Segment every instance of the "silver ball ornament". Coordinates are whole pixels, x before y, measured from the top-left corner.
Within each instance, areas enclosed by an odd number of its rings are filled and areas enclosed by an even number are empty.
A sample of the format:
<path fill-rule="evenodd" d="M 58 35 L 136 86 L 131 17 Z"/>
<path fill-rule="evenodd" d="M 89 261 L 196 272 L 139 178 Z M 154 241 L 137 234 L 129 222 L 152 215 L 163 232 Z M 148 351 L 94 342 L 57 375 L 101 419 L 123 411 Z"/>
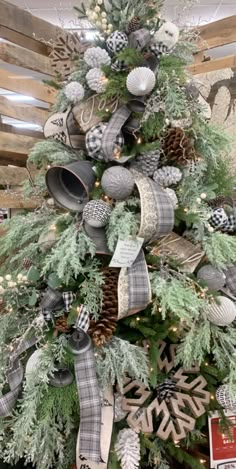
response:
<path fill-rule="evenodd" d="M 112 211 L 112 210 L 109 204 L 100 200 L 90 200 L 85 206 L 83 212 L 83 218 L 86 223 L 91 226 L 95 228 L 99 228 L 103 227 L 107 224 Z"/>
<path fill-rule="evenodd" d="M 133 190 L 134 186 L 134 180 L 133 176 L 130 171 L 123 167 L 119 166 L 114 166 L 104 171 L 101 181 L 101 184 L 104 191 L 108 196 L 116 200 L 124 200 L 128 198 L 131 194 Z"/>
<path fill-rule="evenodd" d="M 203 280 L 207 283 L 208 288 L 211 290 L 215 290 L 217 291 L 224 287 L 226 277 L 225 274 L 210 264 L 208 264 L 202 267 L 201 267 L 197 273 L 197 278 Z"/>

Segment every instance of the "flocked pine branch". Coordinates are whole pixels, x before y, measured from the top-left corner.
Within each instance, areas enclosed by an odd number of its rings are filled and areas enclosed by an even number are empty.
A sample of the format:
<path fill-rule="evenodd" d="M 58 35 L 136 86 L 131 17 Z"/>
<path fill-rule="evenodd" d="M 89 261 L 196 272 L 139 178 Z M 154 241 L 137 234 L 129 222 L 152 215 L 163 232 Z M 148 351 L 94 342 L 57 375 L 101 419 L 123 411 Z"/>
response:
<path fill-rule="evenodd" d="M 49 164 L 67 164 L 74 161 L 78 160 L 78 154 L 75 154 L 70 148 L 55 140 L 51 139 L 37 143 L 32 149 L 27 161 L 32 164 L 36 165 L 39 168 L 45 168 Z"/>
<path fill-rule="evenodd" d="M 124 380 L 127 374 L 134 379 L 139 379 L 146 384 L 148 384 L 149 371 L 147 354 L 143 348 L 130 344 L 129 342 L 117 337 L 113 337 L 109 343 L 105 346 L 103 348 L 97 349 L 97 372 L 101 384 L 104 388 L 108 386 L 113 385 L 117 382 L 121 391 L 123 388 Z"/>
<path fill-rule="evenodd" d="M 203 239 L 203 248 L 210 263 L 215 266 L 221 269 L 227 267 L 227 266 L 236 262 L 236 237 L 232 236 L 219 232 L 215 232 L 208 236 Z"/>
<path fill-rule="evenodd" d="M 136 235 L 138 231 L 139 222 L 139 218 L 135 213 L 128 210 L 126 202 L 117 202 L 117 203 L 112 213 L 108 223 L 106 232 L 107 234 L 108 246 L 111 251 L 113 251 L 117 242 L 119 238 L 124 239 L 131 235 Z"/>

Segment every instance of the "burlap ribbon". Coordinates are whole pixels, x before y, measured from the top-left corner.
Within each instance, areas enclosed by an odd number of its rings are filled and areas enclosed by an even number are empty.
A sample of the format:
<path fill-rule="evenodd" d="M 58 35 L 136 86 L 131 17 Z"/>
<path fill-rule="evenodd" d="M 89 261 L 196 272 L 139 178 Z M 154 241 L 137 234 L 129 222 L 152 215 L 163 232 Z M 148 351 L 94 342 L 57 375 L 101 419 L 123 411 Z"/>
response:
<path fill-rule="evenodd" d="M 118 315 L 118 319 L 134 314 L 140 311 L 144 310 L 151 301 L 151 288 L 148 271 L 144 254 L 142 248 L 140 252 L 133 265 L 129 268 L 122 268 L 119 275 L 118 288 L 118 296 L 119 302 Z"/>
<path fill-rule="evenodd" d="M 123 126 L 131 114 L 131 110 L 126 106 L 124 105 L 115 112 L 112 116 L 103 134 L 101 148 L 104 155 L 105 161 L 109 162 L 110 161 L 115 161 L 122 164 L 129 160 L 133 156 L 123 156 L 117 159 L 114 154 L 114 142 L 117 136 L 120 132 Z"/>
<path fill-rule="evenodd" d="M 19 357 L 21 354 L 36 344 L 37 340 L 34 336 L 31 338 L 22 340 L 17 347 L 10 357 L 10 361 L 9 370 L 7 374 L 7 379 L 10 390 L 7 394 L 0 398 L 0 416 L 5 417 L 9 416 L 14 408 L 18 398 L 23 380 L 24 374 L 24 369 Z"/>

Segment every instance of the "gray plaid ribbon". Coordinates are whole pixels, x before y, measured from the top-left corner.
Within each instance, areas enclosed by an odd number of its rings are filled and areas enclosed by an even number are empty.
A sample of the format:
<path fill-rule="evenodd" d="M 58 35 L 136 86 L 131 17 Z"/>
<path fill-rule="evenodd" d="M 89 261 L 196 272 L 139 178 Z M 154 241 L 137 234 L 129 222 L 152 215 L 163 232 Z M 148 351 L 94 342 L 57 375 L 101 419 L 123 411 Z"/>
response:
<path fill-rule="evenodd" d="M 134 48 L 140 51 L 146 47 L 149 44 L 151 37 L 149 30 L 148 30 L 144 28 L 141 29 L 131 33 L 129 36 L 129 47 Z"/>
<path fill-rule="evenodd" d="M 25 339 L 21 341 L 17 348 L 12 354 L 10 358 L 10 365 L 7 377 L 8 382 L 10 390 L 7 394 L 0 398 L 0 416 L 5 417 L 10 415 L 17 401 L 23 380 L 24 374 L 24 369 L 18 357 L 24 352 L 36 344 L 37 340 L 34 336 L 30 339 Z"/>
<path fill-rule="evenodd" d="M 131 114 L 131 110 L 129 110 L 127 106 L 124 105 L 115 112 L 112 116 L 103 134 L 102 141 L 102 152 L 104 155 L 106 161 L 115 161 L 118 163 L 124 163 L 129 160 L 133 156 L 123 156 L 116 160 L 114 153 L 114 142 L 118 134 L 120 133 L 123 126 Z"/>
<path fill-rule="evenodd" d="M 82 329 L 83 329 L 86 333 L 89 328 L 90 320 L 90 314 L 89 312 L 84 305 L 81 305 L 80 311 L 75 323 L 75 328 Z"/>
<path fill-rule="evenodd" d="M 101 448 L 100 444 L 101 430 L 101 402 L 98 382 L 96 374 L 96 364 L 92 344 L 90 348 L 84 352 L 75 356 L 75 375 L 79 394 L 80 408 L 80 427 L 79 440 L 80 454 L 85 457 L 96 462 L 101 462 Z"/>
<path fill-rule="evenodd" d="M 48 321 L 52 319 L 53 317 L 53 311 L 57 311 L 63 309 L 67 312 L 69 311 L 72 304 L 75 296 L 73 292 L 72 291 L 64 292 L 62 293 L 57 290 L 53 289 L 49 287 L 44 294 L 41 303 L 42 313 L 44 317 L 44 319 Z"/>
<path fill-rule="evenodd" d="M 141 249 L 139 254 L 132 266 L 128 270 L 128 275 L 129 295 L 128 302 L 129 312 L 134 311 L 140 311 L 146 308 L 151 301 L 151 289 L 148 272 L 147 266 L 143 250 Z"/>

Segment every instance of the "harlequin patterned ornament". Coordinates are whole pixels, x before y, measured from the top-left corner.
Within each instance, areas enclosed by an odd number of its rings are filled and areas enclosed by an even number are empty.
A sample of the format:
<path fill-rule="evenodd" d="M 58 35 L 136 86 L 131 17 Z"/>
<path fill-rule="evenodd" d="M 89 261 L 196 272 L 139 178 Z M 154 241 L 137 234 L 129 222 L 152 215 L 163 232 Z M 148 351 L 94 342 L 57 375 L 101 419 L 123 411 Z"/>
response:
<path fill-rule="evenodd" d="M 236 307 L 233 301 L 226 297 L 222 296 L 218 296 L 217 299 L 217 303 L 216 301 L 211 304 L 206 311 L 206 314 L 209 321 L 214 324 L 218 326 L 225 326 L 229 325 L 235 320 L 236 316 Z"/>
<path fill-rule="evenodd" d="M 213 209 L 211 217 L 208 220 L 211 226 L 217 229 L 224 227 L 228 220 L 228 217 L 224 209 L 222 208 L 218 208 L 214 210 Z"/>
<path fill-rule="evenodd" d="M 107 79 L 102 71 L 98 68 L 94 68 L 90 70 L 89 71 L 86 75 L 86 77 L 87 83 L 90 89 L 97 92 L 98 93 L 103 93 L 106 89 L 107 83 Z"/>
<path fill-rule="evenodd" d="M 91 226 L 97 228 L 105 226 L 107 224 L 112 211 L 110 205 L 100 200 L 90 200 L 85 206 L 83 212 L 83 219 Z"/>
<path fill-rule="evenodd" d="M 129 197 L 133 190 L 134 186 L 134 178 L 130 171 L 125 168 L 121 166 L 114 166 L 104 171 L 101 181 L 101 184 L 104 191 L 108 196 L 117 200 L 124 200 Z"/>
<path fill-rule="evenodd" d="M 134 69 L 128 74 L 128 75 L 126 83 L 127 88 L 130 93 L 135 96 L 144 96 L 149 94 L 153 89 L 155 85 L 156 81 L 155 75 L 153 71 L 146 67 L 138 67 Z"/>
<path fill-rule="evenodd" d="M 219 404 L 225 409 L 236 409 L 236 395 L 233 395 L 230 393 L 228 385 L 222 385 L 217 389 L 216 394 L 216 399 Z"/>
<path fill-rule="evenodd" d="M 89 47 L 85 52 L 83 57 L 85 62 L 92 68 L 99 68 L 103 65 L 110 65 L 111 61 L 111 59 L 109 55 L 106 50 L 99 47 Z"/>
<path fill-rule="evenodd" d="M 103 161 L 105 159 L 102 150 L 102 140 L 107 124 L 101 123 L 99 123 L 91 128 L 87 133 L 86 136 L 86 148 L 89 156 L 94 159 L 97 160 Z M 124 143 L 124 139 L 122 133 L 119 133 L 115 139 L 114 142 L 114 154 L 121 151 L 123 147 Z"/>
<path fill-rule="evenodd" d="M 118 31 L 114 31 L 108 38 L 106 42 L 107 47 L 109 51 L 113 54 L 117 54 L 122 51 L 122 50 L 128 46 L 128 38 L 126 34 L 122 32 Z"/>

